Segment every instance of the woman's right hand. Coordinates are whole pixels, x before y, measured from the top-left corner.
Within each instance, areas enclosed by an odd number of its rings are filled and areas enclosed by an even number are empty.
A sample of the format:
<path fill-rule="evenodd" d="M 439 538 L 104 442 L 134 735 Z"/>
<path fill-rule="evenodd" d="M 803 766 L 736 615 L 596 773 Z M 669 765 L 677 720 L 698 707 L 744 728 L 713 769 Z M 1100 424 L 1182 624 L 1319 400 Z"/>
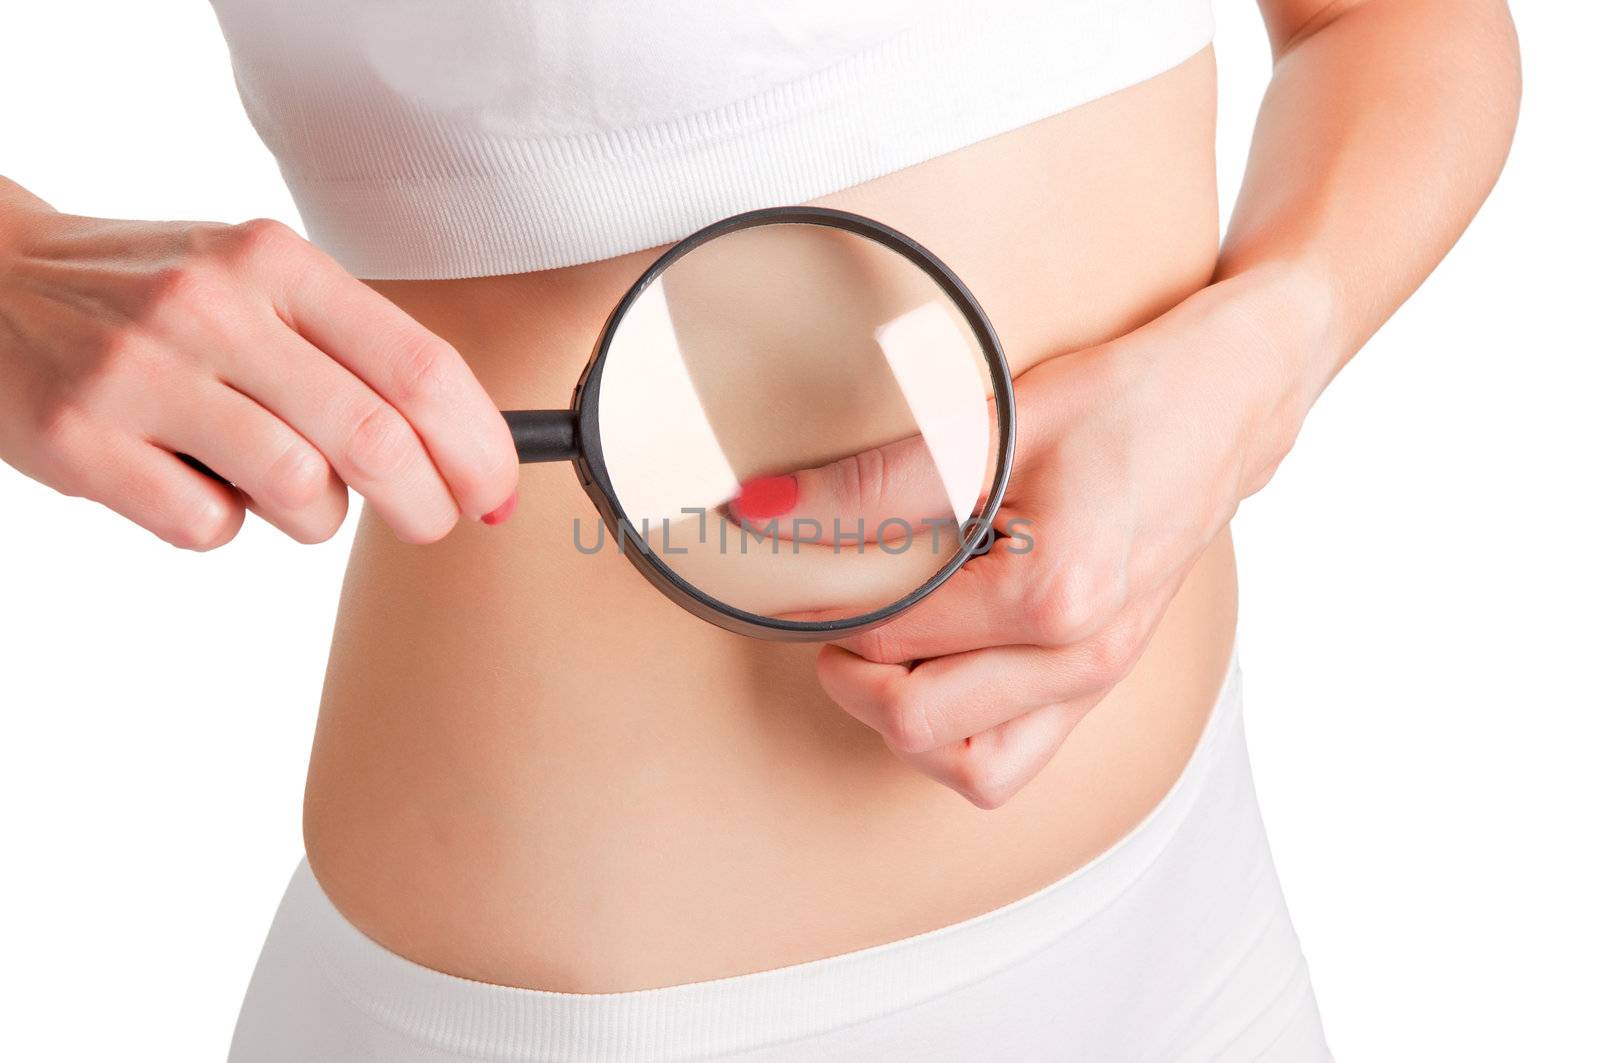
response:
<path fill-rule="evenodd" d="M 62 214 L 0 179 L 0 459 L 61 492 L 97 500 L 177 546 L 205 551 L 233 538 L 249 508 L 303 543 L 333 536 L 346 514 L 348 485 L 406 542 L 425 543 L 444 537 L 462 514 L 496 524 L 513 505 L 519 465 L 506 423 L 458 353 L 285 226 L 263 219 L 238 225 L 103 220 Z M 187 455 L 230 483 L 208 476 L 178 456 Z"/>

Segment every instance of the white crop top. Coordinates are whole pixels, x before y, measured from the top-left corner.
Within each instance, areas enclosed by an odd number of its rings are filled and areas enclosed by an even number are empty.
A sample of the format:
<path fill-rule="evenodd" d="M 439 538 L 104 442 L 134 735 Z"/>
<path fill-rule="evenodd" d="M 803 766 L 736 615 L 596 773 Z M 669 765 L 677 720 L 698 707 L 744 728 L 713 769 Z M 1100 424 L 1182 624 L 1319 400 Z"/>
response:
<path fill-rule="evenodd" d="M 448 278 L 522 272 L 597 260 L 669 242 L 731 213 L 813 199 L 1044 118 L 1168 70 L 1207 45 L 1213 32 L 1210 0 L 481 0 L 214 0 L 247 113 L 279 163 L 310 237 L 357 275 L 371 279 Z"/>

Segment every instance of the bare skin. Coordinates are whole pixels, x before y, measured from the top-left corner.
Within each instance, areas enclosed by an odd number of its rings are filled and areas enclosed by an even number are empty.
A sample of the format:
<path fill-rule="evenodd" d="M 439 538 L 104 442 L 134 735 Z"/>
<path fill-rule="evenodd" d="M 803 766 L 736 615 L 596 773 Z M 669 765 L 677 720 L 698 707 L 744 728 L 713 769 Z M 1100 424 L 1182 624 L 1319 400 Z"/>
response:
<path fill-rule="evenodd" d="M 512 278 L 362 286 L 279 225 L 110 222 L 66 216 L 0 180 L 0 458 L 58 489 L 101 501 L 178 545 L 206 550 L 229 540 L 249 509 L 309 542 L 339 526 L 349 486 L 369 501 L 351 562 L 307 787 L 305 838 L 311 865 L 339 909 L 381 944 L 430 967 L 495 983 L 582 992 L 645 988 L 764 969 L 891 940 L 987 911 L 1067 874 L 1124 835 L 1161 799 L 1190 753 L 1220 684 L 1232 639 L 1236 588 L 1226 527 L 1238 502 L 1268 481 L 1319 391 L 1447 251 L 1495 180 L 1514 126 L 1519 86 L 1514 35 L 1501 0 L 1262 0 L 1277 63 L 1231 228 L 1219 251 L 1211 138 L 1215 87 L 1209 50 L 1143 85 L 822 200 L 878 217 L 926 242 L 966 279 L 996 321 L 1018 378 L 1019 450 L 1007 506 L 1052 532 L 1028 563 L 980 558 L 904 618 L 821 650 L 740 640 L 682 614 L 613 554 L 573 550 L 571 521 L 592 513 L 568 468 L 515 468 L 496 406 L 563 406 L 605 313 L 651 254 Z M 233 484 L 201 476 L 177 454 L 199 457 Z M 527 501 L 514 522 L 503 525 L 514 484 Z"/>
<path fill-rule="evenodd" d="M 524 468 L 518 516 L 504 530 L 465 526 L 425 551 L 402 546 L 376 521 L 364 521 L 349 574 L 308 784 L 306 834 L 311 865 L 337 905 L 378 940 L 430 966 L 487 981 L 570 991 L 605 991 L 671 984 L 784 965 L 890 940 L 984 912 L 1063 876 L 1125 833 L 1158 801 L 1186 760 L 1222 679 L 1233 634 L 1234 584 L 1230 546 L 1223 535 L 1173 605 L 1145 662 L 1086 720 L 1047 769 L 999 811 L 984 811 L 906 768 L 870 730 L 839 711 L 815 678 L 816 648 L 762 643 L 717 631 L 666 601 L 614 552 L 585 557 L 571 546 L 574 517 L 592 534 L 593 510 L 568 466 Z M 1212 148 L 1214 68 L 1207 52 L 1149 84 L 820 201 L 879 218 L 927 242 L 965 279 L 990 312 L 1016 374 L 1047 358 L 1123 334 L 1205 285 L 1216 264 L 1217 230 Z M 379 283 L 378 289 L 461 350 L 494 397 L 505 406 L 564 405 L 609 307 L 653 256 L 646 254 L 543 274 L 450 282 Z"/>

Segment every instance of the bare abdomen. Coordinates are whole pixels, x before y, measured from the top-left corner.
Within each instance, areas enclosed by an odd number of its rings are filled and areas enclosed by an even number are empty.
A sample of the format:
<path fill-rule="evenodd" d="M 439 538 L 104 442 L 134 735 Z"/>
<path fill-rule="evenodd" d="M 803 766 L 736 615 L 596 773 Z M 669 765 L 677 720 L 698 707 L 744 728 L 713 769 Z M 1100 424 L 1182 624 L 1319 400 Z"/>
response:
<path fill-rule="evenodd" d="M 465 526 L 434 547 L 405 547 L 365 520 L 350 564 L 308 782 L 305 837 L 311 866 L 338 908 L 378 942 L 426 966 L 494 983 L 579 992 L 655 987 L 776 967 L 904 937 L 1003 905 L 1071 871 L 1131 829 L 1160 799 L 1188 756 L 1223 676 L 1234 628 L 1232 552 L 1224 534 L 1189 578 L 1136 670 L 1080 726 L 1044 773 L 1001 810 L 986 813 L 911 771 L 821 693 L 812 674 L 813 647 L 761 643 L 721 632 L 670 605 L 613 552 L 585 556 L 572 546 L 574 517 L 593 538 L 593 511 L 568 466 L 525 467 L 518 516 L 506 527 Z M 1169 73 L 1103 100 L 819 201 L 874 216 L 922 241 L 959 273 L 991 314 L 1015 371 L 1131 330 L 1208 281 L 1218 244 L 1213 152 L 1214 74 L 1209 50 Z M 463 350 L 501 406 L 564 406 L 608 308 L 653 255 L 640 255 L 522 277 L 380 284 L 385 293 Z"/>

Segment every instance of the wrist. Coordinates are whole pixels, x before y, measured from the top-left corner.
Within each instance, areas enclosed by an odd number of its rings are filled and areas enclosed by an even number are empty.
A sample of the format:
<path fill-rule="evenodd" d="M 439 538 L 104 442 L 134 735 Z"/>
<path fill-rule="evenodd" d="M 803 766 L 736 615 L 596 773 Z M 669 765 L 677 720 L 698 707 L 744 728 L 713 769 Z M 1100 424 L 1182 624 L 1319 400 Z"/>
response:
<path fill-rule="evenodd" d="M 1214 451 L 1218 472 L 1219 504 L 1229 508 L 1264 486 L 1289 451 L 1310 408 L 1339 363 L 1332 291 L 1308 270 L 1272 264 L 1234 274 L 1201 289 L 1155 321 L 1103 349 L 1113 367 L 1110 385 L 1125 396 L 1142 395 L 1141 405 L 1155 404 L 1154 416 L 1188 434 L 1204 424 L 1205 449 Z"/>
<path fill-rule="evenodd" d="M 1310 266 L 1271 261 L 1220 279 L 1193 297 L 1211 320 L 1226 371 L 1236 384 L 1240 471 L 1240 499 L 1263 488 L 1288 452 L 1312 406 L 1344 359 L 1337 328 L 1335 291 L 1328 279 Z"/>

